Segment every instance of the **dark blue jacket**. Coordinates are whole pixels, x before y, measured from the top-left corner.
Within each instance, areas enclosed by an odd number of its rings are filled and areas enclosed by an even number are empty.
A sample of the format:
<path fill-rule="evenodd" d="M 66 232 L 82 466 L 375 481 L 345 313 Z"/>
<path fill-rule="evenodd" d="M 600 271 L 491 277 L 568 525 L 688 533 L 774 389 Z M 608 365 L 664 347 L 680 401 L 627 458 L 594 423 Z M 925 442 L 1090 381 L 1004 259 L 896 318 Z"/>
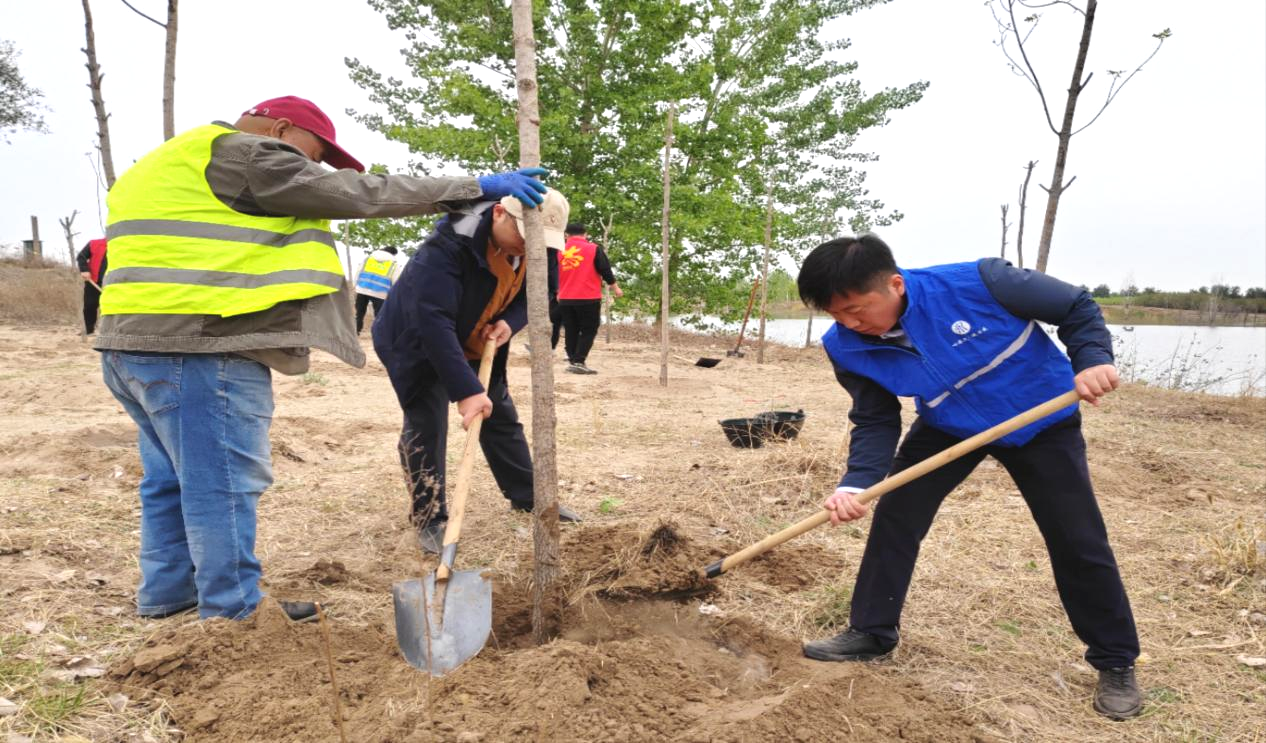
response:
<path fill-rule="evenodd" d="M 479 202 L 466 210 L 443 217 L 406 266 L 372 327 L 374 348 L 387 371 L 401 405 L 407 407 L 419 391 L 440 382 L 453 402 L 484 391 L 472 366 L 466 359 L 463 346 L 493 295 L 497 282 L 484 257 L 490 234 L 493 202 Z M 525 284 L 503 313 L 491 321 L 505 320 L 515 334 L 527 324 Z M 509 345 L 500 347 L 494 362 L 493 375 L 504 374 Z"/>
<path fill-rule="evenodd" d="M 901 324 L 911 330 L 904 343 L 855 334 L 836 324 L 829 332 L 837 378 L 854 400 L 849 420 L 854 423 L 843 487 L 866 488 L 885 478 L 891 466 L 901 431 L 899 394 L 919 397 L 920 411 L 927 423 L 964 438 L 1072 388 L 1071 373 L 1113 361 L 1111 339 L 1096 303 L 1087 292 L 1041 273 L 1013 268 L 1004 260 L 996 258 L 905 273 L 908 279 L 926 273 L 935 280 L 920 282 L 916 277 Z M 1030 333 L 1018 354 L 959 388 L 954 385 L 1004 352 L 1013 338 L 1017 339 L 1031 320 L 1055 325 L 1072 363 L 1037 329 Z M 977 343 L 997 333 L 973 335 L 983 326 L 1007 331 L 998 348 Z M 1021 445 L 1042 427 L 1029 426 L 1013 435 L 1028 434 L 1006 443 Z M 919 370 L 929 378 L 926 399 L 915 388 Z M 942 407 L 952 396 L 964 398 L 958 408 Z M 931 380 L 948 374 L 941 389 L 931 390 Z M 955 390 L 939 404 L 928 407 L 946 388 Z M 874 350 L 850 358 L 841 348 Z M 1073 408 L 1046 420 L 1046 426 L 1075 412 Z M 919 296 L 919 285 L 927 291 L 939 292 L 939 296 Z M 977 344 L 988 358 L 971 356 Z M 962 370 L 953 365 L 962 360 Z"/>

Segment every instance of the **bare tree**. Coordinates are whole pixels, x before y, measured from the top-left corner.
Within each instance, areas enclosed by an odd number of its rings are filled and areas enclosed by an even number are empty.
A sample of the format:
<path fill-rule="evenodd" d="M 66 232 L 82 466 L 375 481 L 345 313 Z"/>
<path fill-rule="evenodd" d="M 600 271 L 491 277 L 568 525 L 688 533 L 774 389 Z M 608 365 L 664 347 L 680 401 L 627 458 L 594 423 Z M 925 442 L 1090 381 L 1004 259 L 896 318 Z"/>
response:
<path fill-rule="evenodd" d="M 1018 207 L 1019 209 L 1019 220 L 1017 228 L 1016 248 L 1017 258 L 1017 266 L 1022 269 L 1024 266 L 1023 251 L 1022 247 L 1023 241 L 1025 218 L 1027 203 L 1027 194 L 1032 172 L 1037 162 L 1030 160 L 1026 167 L 1026 176 L 1019 191 Z"/>
<path fill-rule="evenodd" d="M 1084 10 L 1071 0 L 990 0 L 988 4 L 999 30 L 999 40 L 995 43 L 1002 49 L 1012 71 L 1030 83 L 1038 94 L 1049 127 L 1058 139 L 1056 159 L 1050 185 L 1041 187 L 1049 193 L 1036 265 L 1038 271 L 1046 271 L 1058 206 L 1061 197 L 1075 180 L 1076 176 L 1064 182 L 1070 139 L 1093 124 L 1113 101 L 1125 86 L 1155 55 L 1171 33 L 1168 28 L 1152 36 L 1158 41 L 1151 53 L 1128 75 L 1122 70 L 1107 70 L 1112 80 L 1104 100 L 1091 119 L 1081 126 L 1074 126 L 1074 118 L 1079 97 L 1092 80 L 1093 72 L 1082 77 L 1090 44 L 1098 0 L 1087 0 Z M 1080 41 L 1060 125 L 1055 125 L 1050 102 L 1026 50 L 1026 44 L 1039 22 L 1040 14 L 1033 11 L 1054 6 L 1064 6 L 1081 15 L 1083 20 Z M 1017 21 L 1017 8 L 1022 17 Z"/>
<path fill-rule="evenodd" d="M 67 242 L 68 256 L 70 271 L 78 275 L 74 237 L 79 234 L 73 230 L 73 223 L 77 215 L 77 210 L 72 210 L 72 214 L 59 220 Z M 84 308 L 83 303 L 83 292 L 76 292 L 76 317 L 82 317 Z M 79 326 L 81 342 L 87 339 L 87 329 L 81 322 Z"/>
<path fill-rule="evenodd" d="M 555 434 L 556 420 L 548 306 L 548 257 L 539 209 L 525 209 L 523 219 L 527 249 L 527 286 L 532 369 L 533 405 L 534 548 L 534 576 L 531 619 L 534 643 L 542 644 L 548 640 L 551 626 L 563 609 L 557 581 L 561 570 Z M 512 20 L 516 83 L 519 109 L 517 118 L 521 167 L 535 167 L 540 165 L 540 123 L 536 67 L 536 45 L 532 20 L 532 0 L 512 0 Z"/>
<path fill-rule="evenodd" d="M 82 50 L 87 56 L 87 67 L 90 80 L 89 86 L 92 94 L 92 101 L 98 126 L 98 148 L 107 189 L 112 188 L 115 181 L 115 174 L 113 165 L 108 122 L 109 115 L 106 111 L 102 93 L 102 83 L 104 75 L 100 71 L 100 67 L 97 61 L 92 17 L 89 0 L 82 0 L 85 18 L 86 36 L 86 47 Z"/>
<path fill-rule="evenodd" d="M 163 124 L 164 140 L 168 140 L 175 136 L 174 115 L 174 89 L 178 18 L 178 0 L 167 0 L 167 23 L 161 22 L 141 11 L 126 0 L 120 1 L 138 15 L 165 29 L 165 43 L 163 89 Z"/>
<path fill-rule="evenodd" d="M 661 386 L 667 386 L 668 382 L 670 287 L 669 275 L 670 261 L 670 188 L 671 182 L 670 167 L 673 143 L 673 129 L 676 104 L 671 102 L 667 114 L 664 154 L 663 173 L 662 240 L 661 249 L 661 312 L 660 316 L 661 334 L 661 358 L 660 381 Z"/>
<path fill-rule="evenodd" d="M 71 215 L 59 219 L 59 223 L 62 227 L 67 241 L 68 255 L 69 265 L 73 270 L 76 266 L 74 237 L 80 233 L 73 232 L 73 223 L 77 215 L 77 210 L 73 210 Z"/>
<path fill-rule="evenodd" d="M 1011 225 L 1006 221 L 1009 208 L 1009 205 L 1004 203 L 1000 206 L 1001 212 L 1001 248 L 1000 257 L 1005 260 L 1006 253 L 1007 239 L 1008 231 Z"/>

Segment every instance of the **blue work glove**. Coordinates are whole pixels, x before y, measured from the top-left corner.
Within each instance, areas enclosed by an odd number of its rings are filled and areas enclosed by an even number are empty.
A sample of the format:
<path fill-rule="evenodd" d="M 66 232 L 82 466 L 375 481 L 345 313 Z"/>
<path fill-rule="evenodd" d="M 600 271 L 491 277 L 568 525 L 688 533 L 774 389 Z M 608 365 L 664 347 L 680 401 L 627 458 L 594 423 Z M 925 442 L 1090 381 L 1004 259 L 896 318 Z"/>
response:
<path fill-rule="evenodd" d="M 547 187 L 537 178 L 549 174 L 545 168 L 533 167 L 511 172 L 482 176 L 477 179 L 485 200 L 499 200 L 506 196 L 514 196 L 527 207 L 532 209 L 543 202 Z"/>

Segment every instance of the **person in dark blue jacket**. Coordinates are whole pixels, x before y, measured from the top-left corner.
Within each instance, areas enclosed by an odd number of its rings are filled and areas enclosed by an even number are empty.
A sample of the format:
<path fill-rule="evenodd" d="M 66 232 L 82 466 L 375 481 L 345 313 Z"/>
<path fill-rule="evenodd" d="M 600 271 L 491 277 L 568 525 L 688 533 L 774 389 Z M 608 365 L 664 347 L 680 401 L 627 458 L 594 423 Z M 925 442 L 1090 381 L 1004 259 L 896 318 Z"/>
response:
<path fill-rule="evenodd" d="M 404 413 L 404 424 L 399 443 L 401 462 L 409 476 L 412 501 L 410 516 L 424 550 L 439 553 L 447 518 L 444 494 L 448 405 L 456 401 L 464 429 L 480 415 L 486 420 L 480 431 L 480 444 L 499 488 L 515 510 L 533 510 L 533 471 L 528 445 L 507 385 L 506 372 L 509 339 L 527 324 L 524 256 L 526 248 L 521 230 L 522 204 L 512 196 L 497 202 L 478 202 L 442 218 L 411 259 L 389 295 L 372 330 L 375 351 L 385 367 Z M 547 244 L 561 246 L 569 208 L 563 195 L 550 188 L 540 206 Z M 495 339 L 498 346 L 487 391 L 476 374 L 486 340 Z M 580 521 L 575 511 L 559 505 L 562 521 Z"/>
<path fill-rule="evenodd" d="M 817 247 L 807 257 L 798 276 L 798 290 L 805 304 L 827 312 L 837 321 L 821 339 L 838 379 L 853 400 L 849 418 L 853 425 L 846 467 L 840 486 L 824 503 L 833 525 L 860 518 L 869 510 L 853 496 L 887 477 L 1073 388 L 1092 405 L 1119 385 L 1111 341 L 1099 309 L 1088 292 L 1040 273 L 1016 268 L 998 258 L 912 270 L 899 269 L 888 246 L 874 234 L 835 239 Z M 1140 650 L 1135 623 L 1090 480 L 1079 413 L 1075 405 L 1051 415 L 894 490 L 878 502 L 853 593 L 848 631 L 803 646 L 806 657 L 829 661 L 870 660 L 888 655 L 898 643 L 900 616 L 920 546 L 942 501 L 987 456 L 994 456 L 1014 479 L 1045 539 L 1061 601 L 1079 638 L 1087 644 L 1086 660 L 1100 672 L 1093 707 L 1103 715 L 1119 720 L 1139 714 L 1141 702 L 1133 667 Z M 914 397 L 919 415 L 898 447 L 902 426 L 900 397 Z M 1055 325 L 1068 354 L 1060 350 L 1038 323 Z"/>

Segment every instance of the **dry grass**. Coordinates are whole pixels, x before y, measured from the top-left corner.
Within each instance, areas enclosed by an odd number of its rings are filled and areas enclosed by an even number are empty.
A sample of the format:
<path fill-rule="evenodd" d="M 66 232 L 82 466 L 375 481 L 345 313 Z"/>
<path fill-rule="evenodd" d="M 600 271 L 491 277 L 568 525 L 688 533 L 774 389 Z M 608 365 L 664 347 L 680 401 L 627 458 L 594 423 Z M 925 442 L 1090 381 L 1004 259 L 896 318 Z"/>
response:
<path fill-rule="evenodd" d="M 1148 702 L 1142 719 L 1114 725 L 1095 715 L 1088 704 L 1095 678 L 1058 602 L 1041 538 L 1006 473 L 989 459 L 945 505 L 923 547 L 904 618 L 902 644 L 893 660 L 866 673 L 917 679 L 931 697 L 952 701 L 985 737 L 1019 741 L 1258 741 L 1266 739 L 1266 673 L 1237 662 L 1236 656 L 1266 656 L 1266 582 L 1258 548 L 1266 521 L 1266 404 L 1128 387 L 1084 415 L 1092 470 L 1143 641 L 1139 675 Z M 168 623 L 143 623 L 130 613 L 135 580 L 137 459 L 131 425 L 99 383 L 95 358 L 70 331 L 37 332 L 0 326 L 0 606 L 0 695 L 20 703 L 19 714 L 0 719 L 0 732 L 54 734 L 46 721 L 84 692 L 58 729 L 95 740 L 176 740 L 160 701 L 134 699 L 115 712 L 98 681 L 56 679 L 75 656 L 105 666 Z M 584 529 L 633 527 L 647 533 L 669 521 L 678 544 L 723 555 L 809 514 L 834 484 L 845 449 L 848 401 L 817 352 L 777 348 L 761 368 L 750 355 L 708 370 L 673 361 L 667 389 L 657 384 L 659 356 L 642 331 L 617 329 L 615 344 L 598 343 L 591 358 L 594 378 L 557 374 L 560 498 L 586 516 Z M 396 452 L 399 412 L 380 365 L 356 371 L 318 354 L 312 370 L 324 383 L 278 377 L 274 430 L 276 484 L 263 499 L 258 543 L 270 594 L 323 600 L 336 623 L 368 623 L 384 616 L 390 584 L 419 571 Z M 867 529 L 864 523 L 810 533 L 719 579 L 706 601 L 785 636 L 810 639 L 842 628 Z M 476 467 L 460 559 L 508 575 L 531 549 L 530 517 L 509 512 L 482 461 Z M 809 417 L 800 439 L 756 450 L 731 449 L 715 423 L 720 418 L 803 406 Z M 639 559 L 672 551 L 674 540 L 663 535 L 612 555 L 610 563 L 566 566 L 573 571 L 625 570 Z M 517 346 L 510 363 L 511 389 L 527 426 L 532 415 L 526 358 Z M 681 355 L 724 356 L 725 341 L 686 336 Z M 454 473 L 461 434 L 448 447 Z"/>
<path fill-rule="evenodd" d="M 0 318 L 7 322 L 26 324 L 76 326 L 79 317 L 82 286 L 77 270 L 72 271 L 63 263 L 22 259 L 0 259 Z"/>

